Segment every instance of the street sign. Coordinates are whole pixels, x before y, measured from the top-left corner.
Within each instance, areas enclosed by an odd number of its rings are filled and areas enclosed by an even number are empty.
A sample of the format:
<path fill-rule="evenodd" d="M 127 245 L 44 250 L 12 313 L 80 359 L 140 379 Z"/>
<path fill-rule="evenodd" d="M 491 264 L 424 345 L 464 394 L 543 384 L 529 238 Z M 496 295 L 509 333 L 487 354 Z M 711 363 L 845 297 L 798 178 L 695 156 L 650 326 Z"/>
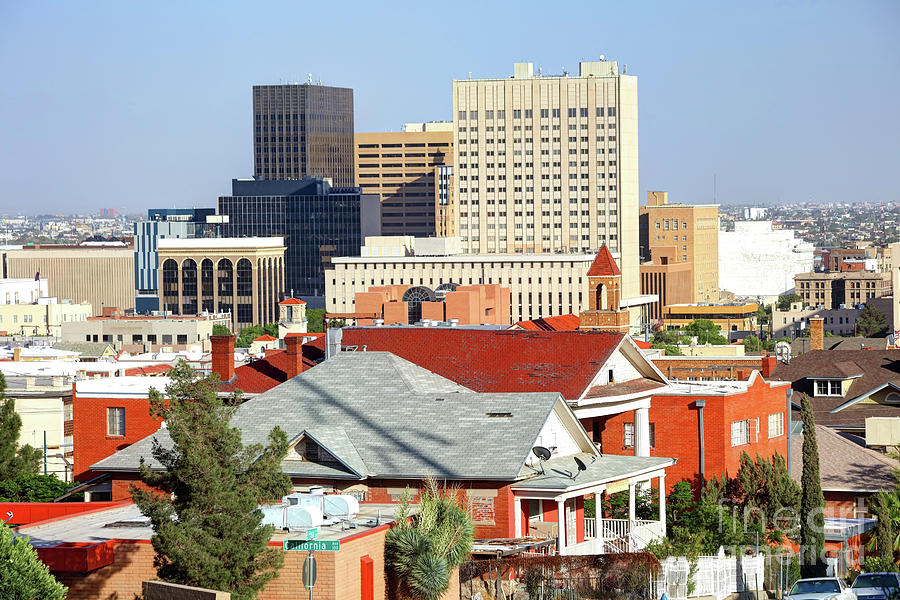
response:
<path fill-rule="evenodd" d="M 304 532 L 305 534 L 305 540 L 313 540 L 317 539 L 318 529 L 316 528 L 309 528 Z"/>
<path fill-rule="evenodd" d="M 340 540 L 304 540 L 290 539 L 283 541 L 283 551 L 323 551 L 336 552 L 340 550 Z"/>
<path fill-rule="evenodd" d="M 312 553 L 304 560 L 302 571 L 302 582 L 306 590 L 312 591 L 317 578 L 317 566 L 315 557 Z"/>

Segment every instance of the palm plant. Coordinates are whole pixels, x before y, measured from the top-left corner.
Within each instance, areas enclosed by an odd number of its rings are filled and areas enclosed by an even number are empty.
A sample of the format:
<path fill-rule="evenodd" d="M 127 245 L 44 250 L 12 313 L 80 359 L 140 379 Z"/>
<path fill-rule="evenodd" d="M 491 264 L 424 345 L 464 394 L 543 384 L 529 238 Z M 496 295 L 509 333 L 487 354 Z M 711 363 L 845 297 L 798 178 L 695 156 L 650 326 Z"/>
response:
<path fill-rule="evenodd" d="M 409 597 L 425 600 L 436 600 L 448 589 L 451 572 L 466 561 L 470 553 L 474 537 L 474 525 L 470 516 L 458 503 L 456 490 L 441 489 L 433 478 L 428 478 L 419 500 L 419 513 L 411 522 L 408 517 L 411 499 L 409 487 L 404 493 L 396 513 L 395 524 L 387 534 L 385 545 L 387 567 L 397 576 Z"/>

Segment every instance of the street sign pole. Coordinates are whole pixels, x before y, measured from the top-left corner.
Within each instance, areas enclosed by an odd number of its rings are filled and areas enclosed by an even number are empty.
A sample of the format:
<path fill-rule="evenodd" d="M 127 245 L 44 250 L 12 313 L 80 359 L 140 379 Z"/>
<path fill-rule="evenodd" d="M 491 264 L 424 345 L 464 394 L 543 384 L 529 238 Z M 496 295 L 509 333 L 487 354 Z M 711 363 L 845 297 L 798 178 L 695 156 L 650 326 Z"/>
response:
<path fill-rule="evenodd" d="M 302 566 L 302 582 L 304 586 L 309 592 L 309 600 L 313 600 L 313 590 L 317 577 L 317 570 L 316 559 L 314 555 L 314 550 L 310 549 L 309 553 Z"/>

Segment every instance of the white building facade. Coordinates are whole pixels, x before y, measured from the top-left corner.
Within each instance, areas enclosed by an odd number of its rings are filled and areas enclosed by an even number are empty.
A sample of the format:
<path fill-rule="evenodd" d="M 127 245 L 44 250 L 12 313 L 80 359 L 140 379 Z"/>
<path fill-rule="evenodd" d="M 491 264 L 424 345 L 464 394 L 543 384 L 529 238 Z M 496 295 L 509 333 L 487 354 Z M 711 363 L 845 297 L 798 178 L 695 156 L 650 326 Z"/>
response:
<path fill-rule="evenodd" d="M 795 237 L 793 229 L 773 229 L 773 221 L 736 221 L 734 232 L 719 231 L 719 283 L 720 289 L 745 297 L 767 297 L 778 296 L 794 289 L 794 274 L 813 271 L 814 246 Z"/>

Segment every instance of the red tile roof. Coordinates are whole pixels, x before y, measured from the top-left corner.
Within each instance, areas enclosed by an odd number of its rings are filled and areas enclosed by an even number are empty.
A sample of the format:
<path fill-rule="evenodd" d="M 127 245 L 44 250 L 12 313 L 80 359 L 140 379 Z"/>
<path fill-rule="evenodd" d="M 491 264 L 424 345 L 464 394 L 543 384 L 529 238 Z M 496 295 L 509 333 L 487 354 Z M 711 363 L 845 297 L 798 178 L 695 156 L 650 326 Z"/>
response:
<path fill-rule="evenodd" d="M 253 341 L 275 341 L 278 339 L 268 334 L 264 334 L 254 339 Z"/>
<path fill-rule="evenodd" d="M 271 389 L 287 380 L 287 362 L 288 358 L 285 350 L 270 350 L 263 359 L 256 360 L 235 369 L 235 376 L 231 381 L 220 383 L 220 392 L 231 392 L 239 389 L 243 392 L 253 394 L 262 393 Z M 324 357 L 324 351 L 310 344 L 302 345 L 304 370 L 308 369 L 316 365 L 319 360 Z"/>
<path fill-rule="evenodd" d="M 650 342 L 646 342 L 642 340 L 634 339 L 633 340 L 634 342 L 639 348 L 644 349 L 649 349 L 653 346 Z"/>
<path fill-rule="evenodd" d="M 559 392 L 567 399 L 574 400 L 580 397 L 601 367 L 626 336 L 620 333 L 593 331 L 538 332 L 517 330 L 495 330 L 452 328 L 375 327 L 343 328 L 342 346 L 364 347 L 370 351 L 388 351 L 477 392 L 527 392 L 548 391 Z"/>
<path fill-rule="evenodd" d="M 306 302 L 296 298 L 289 298 L 279 302 L 279 304 L 292 305 L 302 304 L 306 304 Z"/>
<path fill-rule="evenodd" d="M 580 323 L 580 319 L 578 315 L 571 314 L 563 315 L 519 322 L 515 325 L 522 329 L 534 331 L 573 331 L 578 330 Z"/>
<path fill-rule="evenodd" d="M 615 262 L 607 246 L 603 245 L 598 252 L 592 264 L 587 273 L 587 276 L 616 276 L 621 275 L 621 271 Z"/>
<path fill-rule="evenodd" d="M 173 366 L 169 364 L 157 364 L 159 365 L 154 365 L 142 367 L 137 367 L 125 370 L 125 376 L 156 375 L 166 375 Z"/>

